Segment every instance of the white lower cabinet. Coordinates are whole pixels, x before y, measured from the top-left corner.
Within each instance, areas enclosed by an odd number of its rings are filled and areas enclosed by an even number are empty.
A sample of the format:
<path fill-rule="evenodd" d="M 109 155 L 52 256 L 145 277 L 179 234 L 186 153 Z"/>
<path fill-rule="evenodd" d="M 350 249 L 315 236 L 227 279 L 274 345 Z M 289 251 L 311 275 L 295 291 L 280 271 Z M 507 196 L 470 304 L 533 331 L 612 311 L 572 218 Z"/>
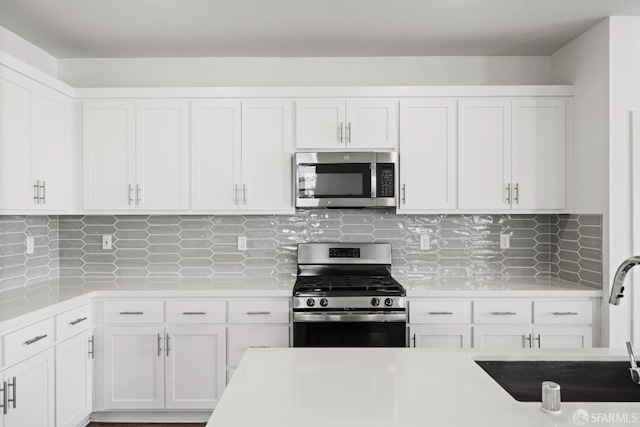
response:
<path fill-rule="evenodd" d="M 474 347 L 483 348 L 592 348 L 592 328 L 587 326 L 580 327 L 568 326 L 522 326 L 474 326 L 474 331 L 473 335 L 474 343 Z"/>
<path fill-rule="evenodd" d="M 74 427 L 80 425 L 91 414 L 93 406 L 93 367 L 94 356 L 93 337 L 91 331 L 87 331 L 56 345 L 56 427 Z"/>
<path fill-rule="evenodd" d="M 115 327 L 104 327 L 104 396 L 103 409 L 214 409 L 225 387 L 225 328 L 221 326 L 179 326 Z"/>
<path fill-rule="evenodd" d="M 542 327 L 533 327 L 533 340 L 536 341 L 539 348 L 573 348 L 577 349 L 584 348 L 592 348 L 592 328 L 584 326 L 582 327 L 575 327 L 569 326 L 565 327 L 547 326 Z"/>
<path fill-rule="evenodd" d="M 531 326 L 522 325 L 496 326 L 473 326 L 473 344 L 475 348 L 528 348 L 532 347 L 531 343 L 532 335 L 532 330 Z"/>
<path fill-rule="evenodd" d="M 54 349 L 48 349 L 36 355 L 5 370 L 0 378 L 3 376 L 2 383 L 6 382 L 6 398 L 7 408 L 3 419 L 0 415 L 0 424 L 4 427 L 25 427 L 29 426 L 46 427 L 55 427 L 54 390 Z"/>
<path fill-rule="evenodd" d="M 245 352 L 249 348 L 268 348 L 289 347 L 289 340 L 290 334 L 288 325 L 276 326 L 230 326 L 228 332 L 228 379 L 230 379 Z"/>
<path fill-rule="evenodd" d="M 409 330 L 410 336 L 411 346 L 418 348 L 469 348 L 471 345 L 471 327 L 467 325 L 431 325 L 427 326 L 411 326 Z"/>

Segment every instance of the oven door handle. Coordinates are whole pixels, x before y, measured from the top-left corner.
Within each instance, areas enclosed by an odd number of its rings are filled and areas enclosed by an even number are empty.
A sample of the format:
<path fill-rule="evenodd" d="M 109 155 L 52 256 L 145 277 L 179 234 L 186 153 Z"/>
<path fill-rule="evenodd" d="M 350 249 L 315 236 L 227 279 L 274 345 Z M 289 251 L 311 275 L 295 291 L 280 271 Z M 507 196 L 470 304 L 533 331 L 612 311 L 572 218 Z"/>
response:
<path fill-rule="evenodd" d="M 368 312 L 346 313 L 328 313 L 323 312 L 319 313 L 293 313 L 293 322 L 406 322 L 407 318 L 406 313 L 372 313 Z"/>

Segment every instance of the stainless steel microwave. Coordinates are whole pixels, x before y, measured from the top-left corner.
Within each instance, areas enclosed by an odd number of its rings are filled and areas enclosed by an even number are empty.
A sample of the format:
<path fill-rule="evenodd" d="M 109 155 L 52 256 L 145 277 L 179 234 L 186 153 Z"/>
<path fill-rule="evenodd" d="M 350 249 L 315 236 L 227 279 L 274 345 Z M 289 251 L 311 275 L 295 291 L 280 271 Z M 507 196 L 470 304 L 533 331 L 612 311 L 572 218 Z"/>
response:
<path fill-rule="evenodd" d="M 322 152 L 318 153 L 296 153 L 294 165 L 296 207 L 306 208 L 311 207 L 391 207 L 396 206 L 398 154 L 394 152 Z"/>

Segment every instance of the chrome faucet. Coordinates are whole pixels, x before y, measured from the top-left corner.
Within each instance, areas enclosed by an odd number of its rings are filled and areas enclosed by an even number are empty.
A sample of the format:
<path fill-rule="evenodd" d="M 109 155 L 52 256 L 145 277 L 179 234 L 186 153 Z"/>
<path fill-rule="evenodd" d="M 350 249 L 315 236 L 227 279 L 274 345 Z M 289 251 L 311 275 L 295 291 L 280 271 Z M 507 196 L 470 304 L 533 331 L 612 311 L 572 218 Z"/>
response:
<path fill-rule="evenodd" d="M 635 266 L 640 264 L 640 256 L 634 256 L 624 261 L 618 268 L 615 274 L 610 297 L 609 303 L 615 305 L 619 305 L 620 300 L 623 296 L 624 287 L 622 285 L 628 271 Z"/>
<path fill-rule="evenodd" d="M 640 384 L 640 369 L 637 365 L 635 356 L 632 343 L 628 341 L 626 344 L 629 355 L 631 367 L 629 370 L 633 381 L 637 384 Z"/>

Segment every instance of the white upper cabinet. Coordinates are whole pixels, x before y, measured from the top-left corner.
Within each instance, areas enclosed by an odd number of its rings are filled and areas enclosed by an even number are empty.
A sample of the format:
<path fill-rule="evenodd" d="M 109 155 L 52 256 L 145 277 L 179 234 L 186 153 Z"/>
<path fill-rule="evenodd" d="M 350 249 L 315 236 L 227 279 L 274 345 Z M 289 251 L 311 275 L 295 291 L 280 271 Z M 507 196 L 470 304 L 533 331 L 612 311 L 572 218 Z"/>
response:
<path fill-rule="evenodd" d="M 239 203 L 241 180 L 241 101 L 232 101 L 220 100 L 191 101 L 191 151 L 192 205 L 193 210 L 231 211 L 240 209 Z"/>
<path fill-rule="evenodd" d="M 459 139 L 458 165 L 459 174 L 458 183 L 459 209 L 486 209 L 493 210 L 510 209 L 510 203 L 508 199 L 511 179 L 511 101 L 507 99 L 464 99 L 459 101 Z"/>
<path fill-rule="evenodd" d="M 529 98 L 519 99 L 479 98 L 461 100 L 459 104 L 458 197 L 458 207 L 462 210 L 561 210 L 565 208 L 565 153 L 566 147 L 565 100 L 554 98 Z"/>
<path fill-rule="evenodd" d="M 447 210 L 456 209 L 456 101 L 445 98 L 431 98 L 427 99 L 402 100 L 400 104 L 400 192 L 399 211 L 424 210 Z"/>
<path fill-rule="evenodd" d="M 245 209 L 252 211 L 272 211 L 289 212 L 293 211 L 292 198 L 292 117 L 291 102 L 287 100 L 276 100 L 251 100 L 242 102 L 242 178 L 241 199 Z"/>
<path fill-rule="evenodd" d="M 565 142 L 566 138 L 565 111 L 565 99 L 542 98 L 540 99 L 519 99 L 513 101 L 512 156 L 512 181 L 514 188 L 513 206 L 522 209 L 565 209 Z"/>
<path fill-rule="evenodd" d="M 71 98 L 8 69 L 0 67 L 0 211 L 8 212 L 13 211 L 28 212 L 32 211 L 67 212 L 73 209 L 73 123 L 72 114 L 73 108 Z"/>
<path fill-rule="evenodd" d="M 136 101 L 136 188 L 138 204 L 138 208 L 144 210 L 189 210 L 189 136 L 188 125 L 189 107 L 187 101 L 162 100 Z"/>
<path fill-rule="evenodd" d="M 398 141 L 398 100 L 376 99 L 346 100 L 342 99 L 303 99 L 296 101 L 296 148 L 300 150 L 338 150 L 342 149 L 355 150 L 396 149 Z"/>
<path fill-rule="evenodd" d="M 189 207 L 189 155 L 188 102 L 177 100 L 124 101 L 116 100 L 97 100 L 83 102 L 83 208 L 92 211 L 125 211 L 133 209 L 147 211 L 187 211 Z"/>

